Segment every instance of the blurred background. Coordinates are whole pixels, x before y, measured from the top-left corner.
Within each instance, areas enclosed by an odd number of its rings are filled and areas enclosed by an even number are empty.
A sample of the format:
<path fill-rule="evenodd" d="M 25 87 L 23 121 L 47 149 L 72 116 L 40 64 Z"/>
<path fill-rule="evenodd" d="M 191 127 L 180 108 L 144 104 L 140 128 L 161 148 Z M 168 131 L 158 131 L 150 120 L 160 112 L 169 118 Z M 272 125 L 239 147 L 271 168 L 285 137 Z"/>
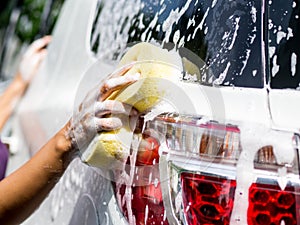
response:
<path fill-rule="evenodd" d="M 26 47 L 33 41 L 38 38 L 51 33 L 61 8 L 64 0 L 5 0 L 1 1 L 0 10 L 0 82 L 7 81 L 13 76 L 21 56 Z"/>

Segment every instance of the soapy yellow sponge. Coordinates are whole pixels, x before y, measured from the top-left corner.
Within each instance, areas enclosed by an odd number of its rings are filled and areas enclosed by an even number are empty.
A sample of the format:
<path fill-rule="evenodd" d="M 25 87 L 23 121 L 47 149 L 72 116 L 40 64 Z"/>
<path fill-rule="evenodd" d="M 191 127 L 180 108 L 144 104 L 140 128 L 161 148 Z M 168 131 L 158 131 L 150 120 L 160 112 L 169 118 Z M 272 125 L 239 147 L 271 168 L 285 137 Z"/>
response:
<path fill-rule="evenodd" d="M 121 90 L 115 92 L 107 99 L 116 100 L 131 105 L 140 112 L 144 112 L 149 110 L 153 107 L 164 97 L 169 86 L 167 81 L 178 82 L 180 79 L 182 66 L 180 57 L 176 52 L 172 52 L 148 43 L 139 43 L 128 50 L 119 63 L 119 68 L 135 61 L 137 62 L 133 66 L 126 74 L 133 74 L 140 73 L 141 75 L 140 80 Z M 131 142 L 133 135 L 133 131 L 129 128 L 128 118 L 122 118 L 123 128 L 114 131 L 106 132 L 101 132 L 92 142 L 83 156 L 83 160 L 90 165 L 103 168 L 113 168 L 115 163 L 124 162 L 130 153 Z"/>
<path fill-rule="evenodd" d="M 121 128 L 116 131 L 102 132 L 101 134 L 96 136 L 90 145 L 92 150 L 84 153 L 85 160 L 88 164 L 96 167 L 110 169 L 116 166 L 116 162 L 121 162 L 128 157 L 130 146 L 132 138 L 133 133 L 127 128 Z"/>

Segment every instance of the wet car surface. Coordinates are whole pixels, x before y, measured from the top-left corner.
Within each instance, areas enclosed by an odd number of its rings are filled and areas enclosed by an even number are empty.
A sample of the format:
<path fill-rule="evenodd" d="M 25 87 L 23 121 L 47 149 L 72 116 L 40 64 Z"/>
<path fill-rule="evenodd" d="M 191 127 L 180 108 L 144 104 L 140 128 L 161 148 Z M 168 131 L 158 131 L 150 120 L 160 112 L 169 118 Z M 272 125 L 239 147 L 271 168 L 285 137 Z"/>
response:
<path fill-rule="evenodd" d="M 259 158 L 259 154 L 275 153 L 268 148 L 257 152 L 254 171 L 257 176 L 253 183 L 246 185 L 236 178 L 242 175 L 236 171 L 239 157 L 242 153 L 240 132 L 246 132 L 243 124 L 262 124 L 274 133 L 274 137 L 288 142 L 282 132 L 286 131 L 297 140 L 300 124 L 297 118 L 300 110 L 298 89 L 300 80 L 299 65 L 299 1 L 222 1 L 218 0 L 198 1 L 133 1 L 101 1 L 89 0 L 84 2 L 68 0 L 64 5 L 53 33 L 54 39 L 49 48 L 49 55 L 20 106 L 13 129 L 15 135 L 26 143 L 27 150 L 32 154 L 38 150 L 72 114 L 73 104 L 81 99 L 74 99 L 85 71 L 97 63 L 102 70 L 102 77 L 110 73 L 128 46 L 140 41 L 155 42 L 166 48 L 178 48 L 181 55 L 187 58 L 199 68 L 200 74 L 197 83 L 203 86 L 206 94 L 213 89 L 220 91 L 223 104 L 201 101 L 199 96 L 189 95 L 194 104 L 203 107 L 198 116 L 207 116 L 206 106 L 213 107 L 217 106 L 225 120 L 200 123 L 199 127 L 174 124 L 170 115 L 168 122 L 158 119 L 158 123 L 150 124 L 163 130 L 166 125 L 172 132 L 163 132 L 168 142 L 170 136 L 178 141 L 182 141 L 182 132 L 195 132 L 204 139 L 195 139 L 194 151 L 188 153 L 188 157 L 182 154 L 188 151 L 187 134 L 184 144 L 176 147 L 170 142 L 169 159 L 162 158 L 160 164 L 152 165 L 154 154 L 149 159 L 141 158 L 139 163 L 153 166 L 153 172 L 143 171 L 146 180 L 153 175 L 151 184 L 140 187 L 129 187 L 133 194 L 132 206 L 133 214 L 128 213 L 129 208 L 123 205 L 118 197 L 125 195 L 127 189 L 123 184 L 118 191 L 115 184 L 103 177 L 101 172 L 84 164 L 78 159 L 74 160 L 60 181 L 43 204 L 24 224 L 76 224 L 77 218 L 87 217 L 86 224 L 125 224 L 129 223 L 144 224 L 176 224 L 180 221 L 185 224 L 243 224 L 246 216 L 248 224 L 292 224 L 298 223 L 299 217 L 297 210 L 298 204 L 298 159 L 291 165 L 269 162 L 263 157 Z M 202 154 L 217 156 L 214 151 L 209 153 L 201 151 L 201 144 L 217 149 L 231 146 L 238 154 L 228 161 L 220 156 L 207 165 L 205 159 L 198 156 Z M 238 215 L 235 206 L 236 194 L 240 187 L 248 187 L 249 191 L 245 191 L 251 201 L 245 200 L 250 208 L 242 208 L 244 215 Z M 283 177 L 278 173 L 288 167 L 286 188 L 281 188 L 277 181 Z M 161 178 L 163 170 L 169 171 L 173 176 Z M 265 205 L 261 202 L 264 198 L 270 200 L 270 204 Z M 252 126 L 253 131 L 259 133 L 259 127 Z M 86 90 L 94 81 L 90 80 L 86 85 Z M 250 132 L 254 137 L 249 146 L 256 141 L 255 136 Z M 276 146 L 271 139 L 265 138 Z M 276 207 L 276 214 L 271 212 Z M 230 216 L 234 209 L 234 217 Z"/>

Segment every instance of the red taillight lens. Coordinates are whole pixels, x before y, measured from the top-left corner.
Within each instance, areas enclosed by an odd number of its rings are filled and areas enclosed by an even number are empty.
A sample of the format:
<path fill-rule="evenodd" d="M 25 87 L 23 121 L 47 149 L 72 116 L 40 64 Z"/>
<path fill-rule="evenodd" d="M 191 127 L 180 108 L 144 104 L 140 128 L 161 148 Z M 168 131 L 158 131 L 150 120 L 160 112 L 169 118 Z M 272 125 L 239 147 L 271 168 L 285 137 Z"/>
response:
<path fill-rule="evenodd" d="M 185 220 L 188 225 L 205 224 L 223 225 L 230 224 L 230 218 L 233 207 L 236 185 L 236 181 L 218 177 L 205 175 L 201 175 L 188 172 L 183 172 L 181 175 L 182 200 Z M 264 184 L 256 183 L 252 184 L 249 190 L 249 203 L 247 215 L 247 219 L 248 225 L 294 225 L 299 224 L 300 216 L 300 197 L 297 193 L 296 189 L 300 187 L 293 185 L 288 186 L 283 190 L 273 182 L 275 184 Z"/>
<path fill-rule="evenodd" d="M 136 161 L 136 172 L 133 178 L 134 181 L 139 181 L 141 185 L 137 185 L 133 184 L 130 188 L 131 192 L 131 197 L 130 208 L 122 202 L 118 202 L 121 209 L 124 215 L 128 221 L 133 221 L 128 217 L 133 216 L 134 218 L 135 224 L 139 225 L 154 224 L 164 225 L 168 225 L 163 204 L 162 194 L 160 185 L 159 180 L 159 173 L 158 169 L 159 157 L 158 151 L 159 145 L 158 141 L 154 138 L 148 136 L 143 138 L 143 140 L 140 145 L 142 145 L 137 154 Z M 122 200 L 126 194 L 126 185 L 122 185 L 120 189 L 118 190 L 115 189 L 115 193 L 121 196 L 120 200 Z M 148 180 L 156 181 L 155 183 Z M 130 209 L 133 212 L 129 212 Z"/>
<path fill-rule="evenodd" d="M 167 225 L 168 223 L 166 219 L 162 200 L 162 196 L 161 191 L 159 183 L 158 185 L 141 186 L 137 187 L 132 187 L 132 195 L 131 206 L 132 214 L 135 219 L 135 224 L 156 224 Z M 129 222 L 129 214 L 127 206 L 121 202 L 119 202 L 119 206 L 121 209 L 124 215 Z M 124 197 L 126 190 L 126 186 L 122 184 L 122 188 L 117 193 Z"/>
<path fill-rule="evenodd" d="M 187 223 L 190 225 L 202 224 L 206 224 L 223 225 L 229 224 L 231 212 L 233 207 L 234 198 L 234 194 L 236 186 L 236 182 L 233 180 L 229 180 L 225 178 L 216 177 L 183 172 L 181 175 L 182 192 L 184 211 Z"/>
<path fill-rule="evenodd" d="M 137 187 L 133 188 L 132 207 L 136 216 L 136 219 L 137 223 L 135 224 L 168 224 L 167 219 L 166 221 L 164 210 L 160 185 L 158 184 L 157 186 L 151 185 L 143 187 Z"/>
<path fill-rule="evenodd" d="M 248 225 L 279 225 L 283 224 L 288 225 L 293 225 L 300 224 L 296 222 L 299 221 L 299 208 L 300 201 L 295 193 L 295 186 L 286 186 L 285 190 L 281 190 L 279 186 L 275 185 L 265 184 L 252 184 L 249 190 L 249 196 L 248 219 Z"/>

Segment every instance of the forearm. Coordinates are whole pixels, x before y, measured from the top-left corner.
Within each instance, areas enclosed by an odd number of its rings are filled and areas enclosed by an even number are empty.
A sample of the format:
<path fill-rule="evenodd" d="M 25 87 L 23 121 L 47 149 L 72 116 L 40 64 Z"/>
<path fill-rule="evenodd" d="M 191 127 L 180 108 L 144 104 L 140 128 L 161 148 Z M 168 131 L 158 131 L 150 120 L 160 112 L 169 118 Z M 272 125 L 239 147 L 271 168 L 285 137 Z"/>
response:
<path fill-rule="evenodd" d="M 70 142 L 65 136 L 65 133 L 67 126 L 66 126 L 61 130 L 35 155 L 25 164 L 15 172 L 0 182 L 0 224 L 18 224 L 29 216 L 42 202 L 47 196 L 64 172 L 72 156 L 73 152 Z"/>
<path fill-rule="evenodd" d="M 16 75 L 16 76 L 8 87 L 2 95 L 0 95 L 0 132 L 13 112 L 15 108 L 16 105 L 24 93 L 27 87 L 27 83 L 23 80 L 19 74 Z"/>
<path fill-rule="evenodd" d="M 32 43 L 26 51 L 22 58 L 19 66 L 18 71 L 13 81 L 5 91 L 0 97 L 0 131 L 1 131 L 6 122 L 14 111 L 16 104 L 24 93 L 27 87 L 30 83 L 34 76 L 36 74 L 40 64 L 45 57 L 47 53 L 46 46 L 51 42 L 51 36 L 45 36 L 37 40 Z"/>

